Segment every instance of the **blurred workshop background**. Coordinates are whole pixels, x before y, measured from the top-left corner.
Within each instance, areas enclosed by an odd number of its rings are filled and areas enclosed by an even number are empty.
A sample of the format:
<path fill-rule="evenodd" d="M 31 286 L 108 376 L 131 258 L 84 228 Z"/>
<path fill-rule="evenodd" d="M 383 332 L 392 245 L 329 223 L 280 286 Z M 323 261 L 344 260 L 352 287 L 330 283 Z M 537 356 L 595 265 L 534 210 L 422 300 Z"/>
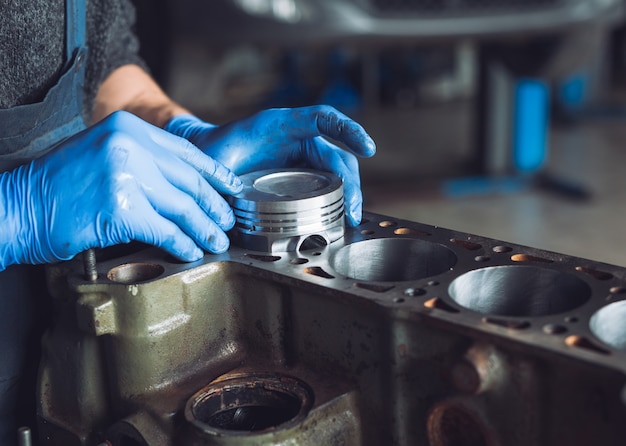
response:
<path fill-rule="evenodd" d="M 626 266 L 626 21 L 621 0 L 135 0 L 143 54 L 155 77 L 173 97 L 204 119 L 220 124 L 269 107 L 291 107 L 328 103 L 362 123 L 379 145 L 376 157 L 361 162 L 365 210 L 613 264 Z"/>

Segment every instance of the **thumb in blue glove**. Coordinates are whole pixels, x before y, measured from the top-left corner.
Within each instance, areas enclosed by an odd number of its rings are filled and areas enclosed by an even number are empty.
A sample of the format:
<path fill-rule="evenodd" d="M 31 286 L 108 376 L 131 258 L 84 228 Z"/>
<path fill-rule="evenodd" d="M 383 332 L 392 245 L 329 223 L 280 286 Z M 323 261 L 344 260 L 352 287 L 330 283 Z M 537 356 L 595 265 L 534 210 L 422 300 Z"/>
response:
<path fill-rule="evenodd" d="M 335 173 L 343 180 L 348 223 L 353 226 L 359 225 L 362 213 L 362 197 L 357 157 L 372 157 L 376 150 L 374 141 L 359 124 L 330 106 L 313 106 L 293 109 L 271 109 L 260 112 L 248 118 L 222 126 L 216 126 L 205 122 L 191 115 L 180 115 L 171 119 L 165 127 L 167 131 L 187 139 L 213 158 L 239 175 L 256 170 L 287 167 L 308 167 Z M 345 150 L 329 140 L 345 145 Z"/>
<path fill-rule="evenodd" d="M 226 251 L 229 243 L 225 231 L 231 229 L 235 221 L 232 211 L 220 194 L 234 194 L 241 191 L 241 181 L 233 173 L 186 141 L 149 124 L 126 112 L 116 112 L 92 127 L 67 140 L 43 157 L 0 176 L 0 216 L 3 226 L 0 235 L 0 271 L 10 264 L 21 263 L 36 264 L 68 259 L 89 248 L 110 246 L 135 240 L 161 247 L 182 260 L 193 261 L 202 257 L 203 249 L 214 253 Z"/>

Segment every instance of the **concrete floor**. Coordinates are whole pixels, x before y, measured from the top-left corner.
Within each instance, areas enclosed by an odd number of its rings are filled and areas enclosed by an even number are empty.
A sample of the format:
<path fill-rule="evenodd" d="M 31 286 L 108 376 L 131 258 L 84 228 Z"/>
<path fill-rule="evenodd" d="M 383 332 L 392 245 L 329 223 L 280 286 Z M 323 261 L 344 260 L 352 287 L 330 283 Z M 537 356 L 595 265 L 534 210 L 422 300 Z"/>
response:
<path fill-rule="evenodd" d="M 363 186 L 366 210 L 408 220 L 436 225 L 469 233 L 626 267 L 626 119 L 588 119 L 573 125 L 552 127 L 549 140 L 549 159 L 544 170 L 548 174 L 577 184 L 587 189 L 591 195 L 587 201 L 573 200 L 535 187 L 511 193 L 485 193 L 451 197 L 441 192 L 446 180 L 455 177 L 453 173 L 437 181 L 420 181 L 420 173 L 417 169 L 413 178 L 399 181 L 377 181 L 381 173 L 371 172 L 367 161 L 363 163 Z M 450 126 L 446 119 L 437 126 L 444 136 Z M 411 152 L 414 158 L 429 152 L 425 147 Z M 395 154 L 410 164 L 410 151 Z M 439 158 L 455 159 L 454 154 L 442 153 Z M 410 131 L 419 131 L 420 122 L 415 122 Z M 387 151 L 384 143 L 379 145 L 379 153 Z"/>

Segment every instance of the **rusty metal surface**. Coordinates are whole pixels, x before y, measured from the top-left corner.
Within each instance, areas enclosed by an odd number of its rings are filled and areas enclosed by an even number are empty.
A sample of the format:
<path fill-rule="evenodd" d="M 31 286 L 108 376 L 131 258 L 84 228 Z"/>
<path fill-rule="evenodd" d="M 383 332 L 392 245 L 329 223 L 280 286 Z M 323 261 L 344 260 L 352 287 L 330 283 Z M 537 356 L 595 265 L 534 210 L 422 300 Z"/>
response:
<path fill-rule="evenodd" d="M 55 297 L 55 323 L 45 338 L 39 390 L 40 444 L 45 445 L 187 445 L 478 445 L 621 445 L 626 437 L 626 325 L 622 316 L 626 303 L 626 269 L 375 214 L 367 214 L 361 226 L 347 229 L 342 239 L 317 249 L 268 254 L 235 247 L 223 255 L 209 255 L 194 264 L 184 264 L 153 248 L 107 259 L 99 252 L 97 281 L 86 281 L 80 260 L 50 267 L 49 286 Z"/>

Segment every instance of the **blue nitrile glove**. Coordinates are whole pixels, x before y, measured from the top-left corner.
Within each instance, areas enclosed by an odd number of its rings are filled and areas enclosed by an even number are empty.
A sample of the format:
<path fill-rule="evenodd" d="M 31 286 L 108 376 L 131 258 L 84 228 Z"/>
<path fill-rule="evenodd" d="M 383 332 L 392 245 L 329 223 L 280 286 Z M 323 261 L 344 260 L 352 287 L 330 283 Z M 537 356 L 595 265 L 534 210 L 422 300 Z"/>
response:
<path fill-rule="evenodd" d="M 357 158 L 353 155 L 368 157 L 375 153 L 375 143 L 360 125 L 329 105 L 290 109 L 271 109 L 260 112 L 248 118 L 219 127 L 205 122 L 189 114 L 176 116 L 169 121 L 165 130 L 188 139 L 206 153 L 239 175 L 256 170 L 286 167 L 307 167 L 334 172 L 343 180 L 348 223 L 354 227 L 361 221 L 362 199 Z M 329 141 L 325 137 L 345 145 L 349 151 L 344 150 Z"/>
<path fill-rule="evenodd" d="M 159 129 L 126 112 L 116 112 L 94 126 L 72 137 L 41 158 L 0 176 L 0 270 L 13 263 L 37 264 L 69 259 L 88 248 L 109 246 L 134 240 L 158 246 L 185 261 L 198 260 L 204 254 L 200 248 L 216 253 L 226 251 L 229 242 L 225 232 L 234 226 L 235 219 L 231 209 L 219 193 L 233 194 L 241 191 L 242 183 L 232 172 L 203 153 L 186 140 Z"/>

